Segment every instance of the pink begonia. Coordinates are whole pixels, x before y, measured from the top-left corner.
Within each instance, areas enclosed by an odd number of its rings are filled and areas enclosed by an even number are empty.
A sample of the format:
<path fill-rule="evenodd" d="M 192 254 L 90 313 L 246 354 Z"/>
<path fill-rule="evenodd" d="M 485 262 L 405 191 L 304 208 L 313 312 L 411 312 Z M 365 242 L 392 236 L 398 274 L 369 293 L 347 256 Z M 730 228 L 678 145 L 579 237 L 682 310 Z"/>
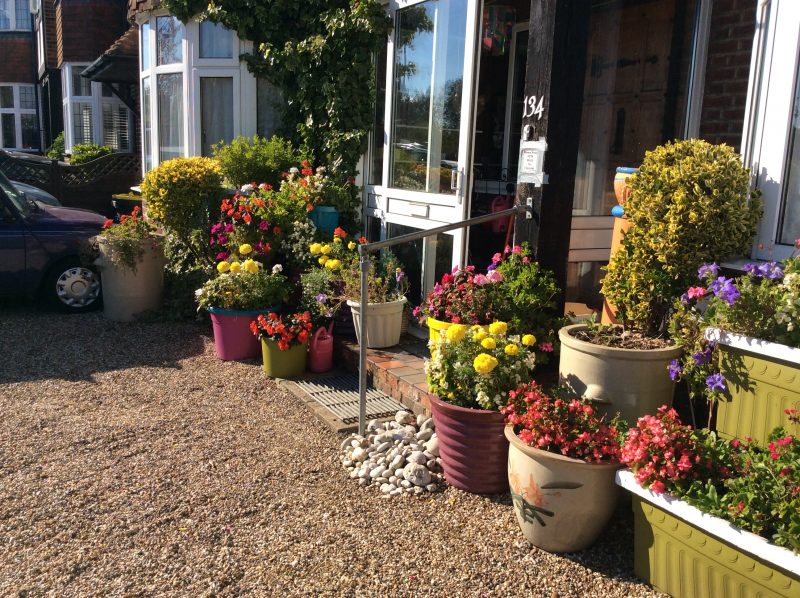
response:
<path fill-rule="evenodd" d="M 691 299 L 700 298 L 706 295 L 707 291 L 704 287 L 690 287 L 687 292 L 687 296 Z"/>
<path fill-rule="evenodd" d="M 522 253 L 522 249 L 520 245 L 515 245 L 512 250 L 513 255 L 514 254 L 518 254 Z"/>
<path fill-rule="evenodd" d="M 489 272 L 486 277 L 490 283 L 498 283 L 503 281 L 503 277 L 502 273 L 497 270 L 492 270 L 494 271 Z M 477 275 L 475 278 L 477 283 L 477 278 L 481 275 Z"/>
<path fill-rule="evenodd" d="M 552 352 L 553 350 L 553 346 L 551 342 L 543 342 L 538 345 L 538 346 L 541 351 L 546 352 Z"/>
<path fill-rule="evenodd" d="M 478 285 L 485 285 L 490 283 L 490 281 L 485 275 L 481 274 L 477 274 L 474 278 L 474 283 Z"/>
<path fill-rule="evenodd" d="M 492 258 L 492 262 L 496 264 L 502 261 L 502 257 L 500 253 L 498 252 L 494 254 Z"/>

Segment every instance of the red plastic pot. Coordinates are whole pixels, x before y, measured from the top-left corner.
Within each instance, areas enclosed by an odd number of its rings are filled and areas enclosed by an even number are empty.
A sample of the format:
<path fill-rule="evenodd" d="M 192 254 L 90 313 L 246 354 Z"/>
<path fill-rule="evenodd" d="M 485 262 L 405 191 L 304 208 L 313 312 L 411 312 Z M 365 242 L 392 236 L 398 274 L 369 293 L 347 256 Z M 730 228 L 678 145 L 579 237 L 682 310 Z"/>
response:
<path fill-rule="evenodd" d="M 261 347 L 259 339 L 250 331 L 250 324 L 262 311 L 252 311 L 230 310 L 215 308 L 208 308 L 213 326 L 216 356 L 222 360 L 237 360 L 260 357 L 261 353 Z"/>
<path fill-rule="evenodd" d="M 431 410 L 439 442 L 439 451 L 445 476 L 449 484 L 467 492 L 478 494 L 495 494 L 508 492 L 507 464 L 509 448 L 509 443 L 504 434 L 504 416 L 497 411 L 464 408 L 442 401 L 434 396 L 430 396 Z"/>

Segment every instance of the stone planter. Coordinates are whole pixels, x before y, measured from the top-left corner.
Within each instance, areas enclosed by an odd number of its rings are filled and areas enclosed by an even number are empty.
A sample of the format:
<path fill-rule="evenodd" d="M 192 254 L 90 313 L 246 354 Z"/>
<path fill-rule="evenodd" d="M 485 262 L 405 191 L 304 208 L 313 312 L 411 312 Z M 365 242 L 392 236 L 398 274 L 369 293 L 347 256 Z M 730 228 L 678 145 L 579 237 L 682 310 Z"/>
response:
<path fill-rule="evenodd" d="M 615 481 L 615 473 L 622 466 L 618 463 L 592 464 L 528 446 L 518 439 L 511 425 L 506 425 L 505 435 L 510 444 L 508 460 L 508 479 L 516 517 L 526 539 L 534 546 L 552 552 L 575 552 L 589 547 L 598 537 L 613 513 L 619 494 Z"/>
<path fill-rule="evenodd" d="M 134 270 L 114 264 L 110 259 L 111 251 L 108 242 L 102 237 L 97 237 L 100 256 L 95 263 L 101 273 L 102 290 L 104 301 L 104 318 L 115 321 L 133 321 L 138 314 L 160 308 L 163 288 L 163 278 L 165 262 L 162 240 L 160 238 L 146 239 L 141 242 L 143 253 Z"/>
<path fill-rule="evenodd" d="M 509 445 L 504 435 L 504 416 L 497 411 L 464 408 L 447 403 L 432 395 L 430 399 L 432 414 L 439 442 L 439 452 L 445 476 L 449 484 L 465 491 L 478 494 L 494 494 L 506 492 L 508 488 L 507 465 Z"/>
<path fill-rule="evenodd" d="M 769 434 L 777 426 L 789 427 L 790 423 L 784 411 L 788 409 L 800 409 L 800 349 L 711 328 L 705 331 L 706 338 L 718 343 L 720 369 L 726 380 L 727 390 L 724 398 L 717 403 L 716 429 L 722 436 L 744 438 L 749 436 L 764 444 Z"/>
<path fill-rule="evenodd" d="M 215 346 L 215 354 L 221 360 L 238 360 L 258 357 L 261 351 L 259 339 L 253 334 L 250 328 L 250 324 L 259 314 L 274 311 L 270 309 L 259 311 L 229 310 L 214 307 L 208 309 L 213 327 Z"/>
<path fill-rule="evenodd" d="M 449 322 L 441 321 L 431 317 L 427 317 L 426 323 L 429 331 L 429 340 L 431 345 L 439 339 L 440 335 L 446 331 L 451 325 Z"/>
<path fill-rule="evenodd" d="M 288 350 L 284 351 L 280 350 L 277 341 L 261 339 L 263 365 L 262 369 L 267 376 L 274 378 L 290 378 L 300 376 L 305 372 L 308 348 L 308 342 L 300 344 L 292 344 Z"/>
<path fill-rule="evenodd" d="M 704 513 L 688 504 L 670 496 L 654 494 L 638 485 L 629 469 L 617 472 L 617 484 L 631 492 L 634 516 L 634 570 L 636 575 L 659 590 L 676 598 L 743 598 L 755 596 L 794 597 L 800 596 L 800 556 L 785 548 L 779 547 L 756 535 L 739 529 L 728 522 Z"/>
<path fill-rule="evenodd" d="M 611 417 L 617 412 L 633 426 L 641 415 L 654 414 L 661 405 L 671 404 L 674 390 L 674 383 L 669 377 L 668 364 L 682 353 L 679 347 L 650 350 L 631 350 L 597 345 L 575 338 L 572 333 L 587 328 L 582 323 L 562 328 L 559 332 L 561 347 L 559 370 L 559 379 L 574 395 L 587 397 L 593 400 L 600 411 Z"/>
<path fill-rule="evenodd" d="M 403 297 L 398 300 L 386 303 L 371 303 L 367 305 L 367 313 L 366 344 L 368 348 L 381 348 L 393 346 L 399 343 L 401 332 L 403 310 L 407 299 Z M 352 314 L 357 340 L 361 344 L 360 331 L 361 314 L 359 302 L 347 300 L 347 304 L 350 308 Z"/>

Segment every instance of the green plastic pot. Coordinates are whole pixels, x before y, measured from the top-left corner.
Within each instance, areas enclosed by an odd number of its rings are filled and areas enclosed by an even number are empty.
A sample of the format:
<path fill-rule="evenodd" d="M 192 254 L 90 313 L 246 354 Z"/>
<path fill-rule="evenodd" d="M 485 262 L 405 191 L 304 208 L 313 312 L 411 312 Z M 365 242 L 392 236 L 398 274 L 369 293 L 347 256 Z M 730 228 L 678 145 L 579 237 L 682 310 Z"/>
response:
<path fill-rule="evenodd" d="M 304 373 L 306 366 L 308 343 L 298 344 L 291 345 L 289 349 L 285 351 L 279 349 L 277 341 L 267 340 L 262 339 L 261 344 L 262 348 L 263 370 L 266 375 L 273 378 L 290 378 L 302 375 Z"/>

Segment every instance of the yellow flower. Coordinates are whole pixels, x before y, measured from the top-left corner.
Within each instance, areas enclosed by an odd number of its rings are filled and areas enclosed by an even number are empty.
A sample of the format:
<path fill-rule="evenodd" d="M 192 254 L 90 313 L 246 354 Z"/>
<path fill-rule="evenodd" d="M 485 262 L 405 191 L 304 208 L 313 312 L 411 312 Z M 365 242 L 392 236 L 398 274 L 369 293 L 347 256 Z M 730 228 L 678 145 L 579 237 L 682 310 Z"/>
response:
<path fill-rule="evenodd" d="M 337 259 L 328 259 L 325 264 L 324 264 L 326 268 L 333 270 L 338 269 L 341 265 L 341 261 Z M 327 256 L 322 256 L 325 257 Z"/>
<path fill-rule="evenodd" d="M 259 263 L 251 259 L 246 259 L 242 265 L 244 270 L 249 273 L 254 273 L 259 271 Z"/>
<path fill-rule="evenodd" d="M 489 332 L 494 335 L 505 335 L 507 331 L 507 323 L 501 321 L 497 321 L 489 324 Z"/>
<path fill-rule="evenodd" d="M 518 346 L 514 344 L 509 344 L 505 346 L 504 350 L 505 354 L 510 356 L 514 356 L 518 354 L 519 350 Z"/>
<path fill-rule="evenodd" d="M 337 244 L 341 244 L 342 243 L 342 239 L 339 237 L 334 237 L 333 240 L 333 242 Z"/>
<path fill-rule="evenodd" d="M 235 273 L 239 273 L 241 270 L 241 266 L 240 262 L 236 261 L 235 261 L 230 264 L 230 271 Z"/>
<path fill-rule="evenodd" d="M 526 346 L 533 346 L 536 342 L 536 338 L 534 335 L 530 334 L 525 334 L 522 338 L 522 344 Z"/>
<path fill-rule="evenodd" d="M 487 338 L 487 333 L 484 329 L 479 327 L 477 331 L 473 334 L 473 340 L 476 342 L 480 342 Z"/>
<path fill-rule="evenodd" d="M 446 329 L 445 335 L 448 341 L 456 343 L 461 341 L 464 337 L 466 333 L 466 326 L 459 324 L 454 324 Z"/>
<path fill-rule="evenodd" d="M 332 247 L 328 244 L 323 244 L 325 245 L 322 245 L 320 250 L 323 255 L 327 255 L 328 254 L 332 251 Z"/>
<path fill-rule="evenodd" d="M 224 273 L 230 270 L 230 264 L 226 261 L 222 261 L 217 264 L 217 269 L 219 273 Z"/>
<path fill-rule="evenodd" d="M 325 254 L 318 259 L 319 264 L 324 266 L 328 261 L 329 259 Z"/>
<path fill-rule="evenodd" d="M 312 255 L 316 255 L 320 253 L 322 245 L 319 243 L 314 243 L 310 245 L 309 249 Z"/>
<path fill-rule="evenodd" d="M 487 375 L 493 371 L 498 364 L 498 360 L 492 356 L 484 353 L 481 353 L 474 358 L 473 367 L 478 374 Z"/>
<path fill-rule="evenodd" d="M 348 244 L 348 249 L 350 250 L 354 250 L 356 247 L 357 246 L 355 242 L 351 241 Z"/>
<path fill-rule="evenodd" d="M 496 343 L 494 339 L 490 337 L 486 337 L 488 338 L 484 338 L 481 342 L 481 346 L 485 349 L 495 349 L 496 347 Z"/>
<path fill-rule="evenodd" d="M 253 250 L 251 245 L 246 243 L 241 245 L 240 244 L 239 251 L 238 249 L 240 255 L 246 255 L 252 252 Z"/>

